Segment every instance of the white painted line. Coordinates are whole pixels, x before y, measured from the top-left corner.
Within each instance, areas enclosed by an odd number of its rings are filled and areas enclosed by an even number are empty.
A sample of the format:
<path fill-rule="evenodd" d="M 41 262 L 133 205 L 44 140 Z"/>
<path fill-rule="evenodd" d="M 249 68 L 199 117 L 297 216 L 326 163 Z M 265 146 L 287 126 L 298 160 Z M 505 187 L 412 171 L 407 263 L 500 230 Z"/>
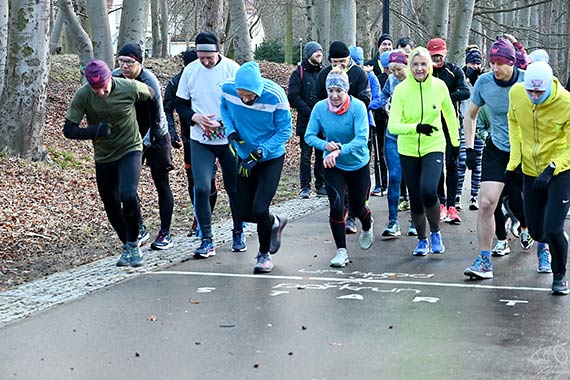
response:
<path fill-rule="evenodd" d="M 361 279 L 334 277 L 308 277 L 294 276 L 272 275 L 250 274 L 227 273 L 207 272 L 166 271 L 144 273 L 144 275 L 181 275 L 200 276 L 225 277 L 262 279 L 289 280 L 316 281 L 362 283 L 374 283 L 398 285 L 411 285 L 441 287 L 459 288 L 474 289 L 503 290 L 526 291 L 551 292 L 551 289 L 546 288 L 507 286 L 500 286 L 466 283 L 448 283 L 434 282 L 414 281 L 392 280 L 369 279 L 365 278 Z"/>

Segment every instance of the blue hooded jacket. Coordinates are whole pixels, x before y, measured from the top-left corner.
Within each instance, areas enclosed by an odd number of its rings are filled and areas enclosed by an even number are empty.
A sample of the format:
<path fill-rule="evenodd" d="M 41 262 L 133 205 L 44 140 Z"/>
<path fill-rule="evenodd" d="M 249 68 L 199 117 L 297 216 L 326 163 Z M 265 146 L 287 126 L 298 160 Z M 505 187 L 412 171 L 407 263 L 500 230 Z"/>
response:
<path fill-rule="evenodd" d="M 262 149 L 263 153 L 261 161 L 265 161 L 285 155 L 285 144 L 292 135 L 292 120 L 288 101 L 285 91 L 276 83 L 262 77 L 258 64 L 253 60 L 242 65 L 237 72 L 234 80 L 225 82 L 222 86 L 221 111 L 222 119 L 228 136 L 236 131 L 245 143 L 237 145 L 237 151 L 240 158 L 245 159 L 250 153 L 258 148 Z M 254 93 L 258 96 L 253 105 L 249 106 L 243 103 L 237 92 L 237 88 Z"/>

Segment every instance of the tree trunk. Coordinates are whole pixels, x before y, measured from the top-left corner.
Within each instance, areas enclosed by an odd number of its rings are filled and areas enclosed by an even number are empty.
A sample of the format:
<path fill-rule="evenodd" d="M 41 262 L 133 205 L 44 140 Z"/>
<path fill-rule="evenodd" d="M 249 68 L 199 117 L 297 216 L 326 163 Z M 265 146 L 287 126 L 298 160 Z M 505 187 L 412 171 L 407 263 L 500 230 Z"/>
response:
<path fill-rule="evenodd" d="M 330 0 L 314 0 L 315 17 L 316 31 L 315 40 L 319 42 L 323 48 L 323 53 L 326 61 L 328 54 L 328 49 L 331 42 L 330 26 L 331 16 L 331 4 Z"/>
<path fill-rule="evenodd" d="M 142 0 L 123 0 L 123 7 L 121 15 L 120 26 L 117 48 L 120 49 L 125 44 L 129 42 L 137 42 L 144 50 L 145 42 L 145 9 L 146 1 Z"/>
<path fill-rule="evenodd" d="M 331 20 L 335 20 L 335 26 L 330 28 L 330 37 L 332 41 L 337 40 L 343 41 L 348 46 L 355 45 L 356 27 L 356 7 L 355 0 L 336 0 L 331 2 Z"/>
<path fill-rule="evenodd" d="M 356 16 L 356 44 L 363 48 L 364 53 L 367 58 L 374 49 L 375 44 L 372 40 L 371 27 L 371 18 L 369 10 L 368 11 L 369 2 L 365 0 L 356 0 L 356 5 L 357 9 Z"/>
<path fill-rule="evenodd" d="M 72 7 L 71 0 L 59 0 L 58 5 L 59 3 L 60 10 L 64 15 L 64 20 L 70 36 L 73 36 L 77 52 L 79 55 L 81 67 L 84 67 L 89 61 L 93 59 L 93 49 L 91 41 L 88 35 L 82 27 L 75 14 Z"/>
<path fill-rule="evenodd" d="M 170 41 L 168 29 L 169 23 L 169 13 L 168 9 L 167 0 L 160 0 L 160 6 L 161 16 L 160 25 L 162 45 L 161 56 L 163 59 L 169 56 L 169 50 Z"/>
<path fill-rule="evenodd" d="M 253 60 L 253 55 L 251 43 L 251 39 L 249 35 L 249 30 L 246 17 L 244 0 L 228 0 L 231 23 L 231 33 L 233 46 L 235 54 L 234 55 L 235 60 L 240 64 L 249 61 Z"/>
<path fill-rule="evenodd" d="M 10 42 L 6 64 L 7 66 L 4 92 L 2 94 L 0 113 L 0 149 L 29 160 L 43 160 L 48 159 L 44 144 L 44 132 L 48 78 L 50 65 L 48 48 L 49 20 L 50 1 L 22 0 L 11 0 L 9 13 L 8 38 Z"/>
<path fill-rule="evenodd" d="M 430 37 L 439 37 L 445 40 L 447 39 L 447 28 L 449 20 L 449 0 L 435 0 L 435 6 L 433 10 L 433 18 L 434 22 Z M 459 2 L 460 4 L 464 2 Z"/>
<path fill-rule="evenodd" d="M 314 40 L 315 36 L 317 35 L 316 31 L 315 16 L 315 12 L 313 4 L 313 0 L 305 0 L 305 4 L 307 24 L 306 37 L 305 43 Z"/>
<path fill-rule="evenodd" d="M 285 63 L 293 64 L 293 6 L 290 0 L 285 4 L 285 32 L 284 30 L 285 35 L 284 52 Z"/>
<path fill-rule="evenodd" d="M 448 51 L 449 61 L 461 67 L 464 61 L 464 49 L 469 43 L 469 38 L 473 17 L 473 13 L 475 4 L 475 0 L 465 0 L 458 3 L 457 10 L 454 18 L 453 33 L 448 43 Z"/>
<path fill-rule="evenodd" d="M 106 0 L 88 0 L 88 12 L 91 31 L 91 38 L 93 49 L 94 57 L 104 61 L 112 68 L 114 66 L 113 45 L 112 47 L 111 33 L 107 13 Z"/>
<path fill-rule="evenodd" d="M 60 40 L 64 23 L 64 18 L 63 13 L 60 9 L 58 12 L 50 34 L 50 38 L 49 42 L 50 46 L 50 54 L 53 55 L 57 53 L 61 49 Z"/>
<path fill-rule="evenodd" d="M 158 0 L 150 0 L 151 14 L 151 20 L 152 42 L 152 57 L 158 57 L 162 49 L 162 43 L 160 29 L 160 11 L 159 4 Z"/>
<path fill-rule="evenodd" d="M 7 47 L 8 40 L 9 4 L 9 0 L 0 0 L 0 96 L 2 95 L 4 86 L 6 67 L 6 59 L 8 52 L 8 45 Z"/>
<path fill-rule="evenodd" d="M 223 0 L 209 0 L 205 2 L 203 9 L 200 14 L 202 21 L 201 31 L 209 31 L 215 34 L 219 37 L 223 34 L 224 28 L 224 4 Z"/>

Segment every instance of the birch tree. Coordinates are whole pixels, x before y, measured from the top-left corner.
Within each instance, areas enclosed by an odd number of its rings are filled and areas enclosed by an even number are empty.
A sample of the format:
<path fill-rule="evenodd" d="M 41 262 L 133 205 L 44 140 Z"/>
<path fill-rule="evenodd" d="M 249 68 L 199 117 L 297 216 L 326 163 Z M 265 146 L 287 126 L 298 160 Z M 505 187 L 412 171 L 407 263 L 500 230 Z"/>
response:
<path fill-rule="evenodd" d="M 4 90 L 1 98 L 2 106 L 0 110 L 0 149 L 23 158 L 33 160 L 44 160 L 48 157 L 44 144 L 44 132 L 48 78 L 50 69 L 48 40 L 50 1 L 22 0 L 10 0 L 9 5 L 9 13 L 7 35 L 10 42 L 7 51 Z"/>
<path fill-rule="evenodd" d="M 69 32 L 70 36 L 73 36 L 75 45 L 77 50 L 76 52 L 79 56 L 81 65 L 82 68 L 94 57 L 92 44 L 88 34 L 83 28 L 79 22 L 75 14 L 70 0 L 59 0 L 58 4 L 65 20 L 65 24 Z"/>
<path fill-rule="evenodd" d="M 330 0 L 314 0 L 315 18 L 316 32 L 315 39 L 320 43 L 323 48 L 324 59 L 326 60 L 328 55 L 328 49 L 331 42 L 330 27 L 331 23 L 331 19 Z"/>
<path fill-rule="evenodd" d="M 454 16 L 453 33 L 448 42 L 448 51 L 449 61 L 457 65 L 461 66 L 464 60 L 464 49 L 469 43 L 470 32 L 472 23 L 475 3 L 475 0 L 465 0 L 458 3 L 456 14 Z"/>
<path fill-rule="evenodd" d="M 9 7 L 8 0 L 0 0 L 0 95 L 2 94 L 4 86 L 5 73 L 6 65 L 6 58 L 8 51 L 7 42 L 8 44 L 8 23 Z"/>
<path fill-rule="evenodd" d="M 439 37 L 445 40 L 447 39 L 447 30 L 449 19 L 449 0 L 434 0 L 433 17 L 434 22 L 431 31 L 431 38 L 435 37 Z M 459 4 L 463 3 L 463 1 L 460 1 Z"/>
<path fill-rule="evenodd" d="M 159 0 L 150 0 L 151 18 L 152 43 L 152 57 L 158 57 L 162 49 L 162 44 L 160 28 L 160 23 Z"/>
<path fill-rule="evenodd" d="M 161 36 L 162 44 L 161 57 L 168 57 L 169 53 L 170 38 L 169 37 L 169 12 L 168 7 L 167 0 L 160 0 L 160 7 L 161 17 L 160 24 Z"/>
<path fill-rule="evenodd" d="M 144 50 L 145 42 L 145 14 L 146 0 L 123 0 L 123 9 L 122 9 L 118 41 L 118 48 L 129 42 L 137 42 Z"/>
<path fill-rule="evenodd" d="M 355 0 L 336 0 L 331 2 L 330 12 L 331 20 L 334 20 L 334 28 L 331 23 L 329 26 L 330 30 L 330 37 L 332 41 L 337 40 L 343 41 L 348 46 L 356 44 L 356 7 Z"/>
<path fill-rule="evenodd" d="M 234 49 L 234 57 L 237 62 L 241 64 L 242 63 L 253 60 L 253 55 L 251 43 L 251 39 L 249 33 L 245 11 L 245 7 L 244 0 L 228 0 L 229 9 L 231 24 L 231 36 Z"/>
<path fill-rule="evenodd" d="M 91 38 L 94 57 L 104 61 L 112 68 L 114 65 L 114 59 L 110 28 L 107 13 L 107 4 L 106 0 L 89 0 L 87 3 L 88 18 L 91 31 Z"/>

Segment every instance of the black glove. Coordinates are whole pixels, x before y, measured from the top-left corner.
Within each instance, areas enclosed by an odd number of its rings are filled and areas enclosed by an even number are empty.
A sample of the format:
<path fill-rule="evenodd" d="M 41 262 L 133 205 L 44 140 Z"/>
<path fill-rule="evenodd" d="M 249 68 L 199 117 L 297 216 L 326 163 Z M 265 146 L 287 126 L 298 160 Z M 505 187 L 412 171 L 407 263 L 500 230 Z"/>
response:
<path fill-rule="evenodd" d="M 417 124 L 416 128 L 416 132 L 419 134 L 424 134 L 428 136 L 429 136 L 433 133 L 432 132 L 439 130 L 437 128 L 429 124 L 425 124 L 419 123 L 421 124 Z"/>
<path fill-rule="evenodd" d="M 477 161 L 475 151 L 473 148 L 466 148 L 466 166 L 471 170 L 475 170 L 477 166 Z"/>
<path fill-rule="evenodd" d="M 460 153 L 460 148 L 459 146 L 457 147 L 452 146 L 450 150 L 450 154 L 451 160 L 455 162 L 458 158 Z"/>
<path fill-rule="evenodd" d="M 536 178 L 534 182 L 533 187 L 535 191 L 542 192 L 546 191 L 549 184 L 552 178 L 555 168 L 552 163 L 545 168 L 538 178 Z"/>
<path fill-rule="evenodd" d="M 159 126 L 152 128 L 151 126 L 150 131 L 150 140 L 151 144 L 158 142 L 161 139 L 162 135 L 162 131 Z"/>
<path fill-rule="evenodd" d="M 231 134 L 227 136 L 228 141 L 229 145 L 229 148 L 231 152 L 234 157 L 237 157 L 237 146 L 244 143 L 244 140 L 242 140 L 238 132 L 232 132 Z"/>
<path fill-rule="evenodd" d="M 171 140 L 171 144 L 173 148 L 180 149 L 182 146 L 182 144 L 179 136 L 174 126 L 169 126 L 169 132 Z"/>
<path fill-rule="evenodd" d="M 93 125 L 90 130 L 91 132 L 91 139 L 103 138 L 108 137 L 112 134 L 112 129 L 111 124 L 104 122 L 100 122 L 100 123 Z"/>
<path fill-rule="evenodd" d="M 251 152 L 248 157 L 241 161 L 239 168 L 239 175 L 245 177 L 249 177 L 252 169 L 258 162 L 262 157 L 262 152 L 261 148 L 257 148 L 257 149 Z"/>
<path fill-rule="evenodd" d="M 505 183 L 513 184 L 514 183 L 516 184 L 518 181 L 519 173 L 517 173 L 517 172 L 518 167 L 515 171 L 506 170 L 505 173 Z"/>

